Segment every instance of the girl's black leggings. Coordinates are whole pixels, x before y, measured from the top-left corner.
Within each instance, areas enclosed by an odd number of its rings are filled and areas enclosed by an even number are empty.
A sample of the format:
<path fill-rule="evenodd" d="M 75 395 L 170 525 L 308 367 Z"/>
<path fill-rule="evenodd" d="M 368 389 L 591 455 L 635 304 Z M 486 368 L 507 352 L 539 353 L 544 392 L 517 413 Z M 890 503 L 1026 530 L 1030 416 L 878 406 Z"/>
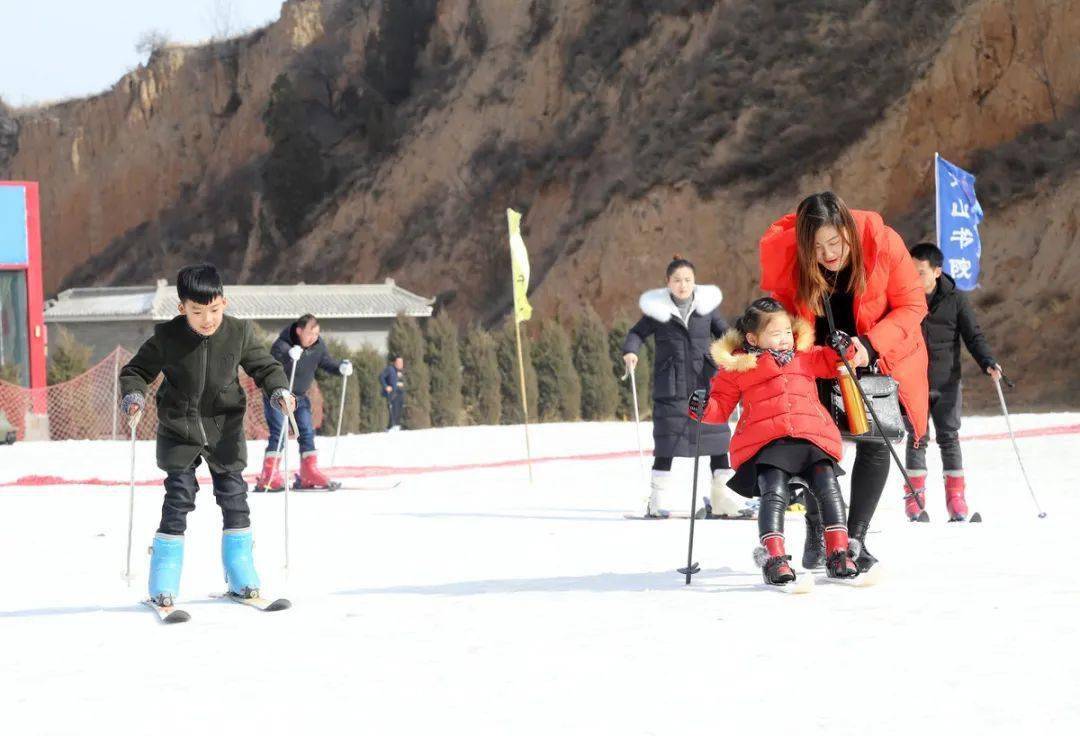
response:
<path fill-rule="evenodd" d="M 727 453 L 719 455 L 712 455 L 710 458 L 710 468 L 713 472 L 718 469 L 729 469 L 730 465 Z M 672 466 L 673 461 L 673 457 L 655 456 L 652 469 L 662 471 L 670 471 Z"/>
<path fill-rule="evenodd" d="M 758 520 L 760 537 L 782 535 L 784 530 L 784 515 L 789 504 L 789 483 L 792 475 L 784 470 L 771 466 L 761 466 L 758 470 L 757 483 L 761 498 Z M 811 467 L 807 475 L 810 483 L 810 491 L 818 503 L 823 521 L 826 527 L 845 526 L 845 511 L 839 485 L 831 462 L 822 460 Z"/>

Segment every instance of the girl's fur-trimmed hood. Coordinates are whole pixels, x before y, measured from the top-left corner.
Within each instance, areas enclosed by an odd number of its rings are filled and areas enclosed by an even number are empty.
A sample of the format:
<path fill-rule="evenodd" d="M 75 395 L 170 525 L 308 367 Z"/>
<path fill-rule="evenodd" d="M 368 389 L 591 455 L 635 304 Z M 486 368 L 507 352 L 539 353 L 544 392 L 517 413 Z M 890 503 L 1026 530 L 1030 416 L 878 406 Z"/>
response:
<path fill-rule="evenodd" d="M 719 340 L 714 342 L 710 351 L 711 356 L 718 367 L 731 372 L 748 372 L 756 368 L 758 356 L 746 352 L 742 349 L 745 342 L 745 334 L 739 330 L 732 328 Z M 815 333 L 813 325 L 799 317 L 793 321 L 793 331 L 795 339 L 795 348 L 797 352 L 806 352 L 814 345 Z"/>
<path fill-rule="evenodd" d="M 643 314 L 661 323 L 666 323 L 679 313 L 666 286 L 644 292 L 639 299 L 639 306 Z M 696 285 L 693 300 L 694 311 L 701 316 L 708 316 L 719 307 L 722 301 L 722 293 L 718 286 L 712 285 Z"/>

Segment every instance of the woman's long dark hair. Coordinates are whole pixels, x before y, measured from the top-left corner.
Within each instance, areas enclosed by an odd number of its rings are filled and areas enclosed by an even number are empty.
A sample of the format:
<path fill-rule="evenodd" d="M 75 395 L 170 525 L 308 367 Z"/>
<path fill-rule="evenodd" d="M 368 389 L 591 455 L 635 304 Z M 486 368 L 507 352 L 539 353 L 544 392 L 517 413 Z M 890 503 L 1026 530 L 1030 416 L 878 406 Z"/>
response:
<path fill-rule="evenodd" d="M 823 315 L 822 298 L 833 289 L 826 279 L 816 258 L 815 235 L 822 226 L 834 226 L 849 249 L 849 265 L 851 275 L 845 288 L 852 294 L 862 293 L 866 285 L 866 277 L 862 246 L 854 219 L 849 209 L 842 199 L 831 191 L 827 191 L 807 196 L 797 207 L 795 229 L 797 249 L 797 299 L 800 305 L 809 307 L 818 317 Z"/>

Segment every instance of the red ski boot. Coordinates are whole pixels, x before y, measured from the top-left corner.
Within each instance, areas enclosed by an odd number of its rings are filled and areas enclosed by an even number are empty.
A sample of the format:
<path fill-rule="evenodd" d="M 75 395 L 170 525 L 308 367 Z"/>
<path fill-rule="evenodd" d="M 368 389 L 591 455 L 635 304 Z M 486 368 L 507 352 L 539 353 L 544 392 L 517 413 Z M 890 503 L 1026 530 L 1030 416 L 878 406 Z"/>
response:
<path fill-rule="evenodd" d="M 281 469 L 281 457 L 279 452 L 268 451 L 264 458 L 264 463 L 260 474 L 255 483 L 254 492 L 280 492 L 284 490 L 284 480 Z"/>
<path fill-rule="evenodd" d="M 849 552 L 849 541 L 847 529 L 841 526 L 827 528 L 824 532 L 827 558 L 826 569 L 827 576 L 831 578 L 850 578 L 858 575 L 859 571 Z"/>
<path fill-rule="evenodd" d="M 300 490 L 335 490 L 342 485 L 338 482 L 330 480 L 318 467 L 316 450 L 310 452 L 302 453 L 300 471 L 296 478 L 296 488 Z"/>
<path fill-rule="evenodd" d="M 910 521 L 929 522 L 929 516 L 925 509 L 925 489 L 926 477 L 925 472 L 908 470 L 908 475 L 911 481 L 912 486 L 904 485 L 905 513 Z"/>
<path fill-rule="evenodd" d="M 791 556 L 785 554 L 784 541 L 783 536 L 775 535 L 761 539 L 766 555 L 761 555 L 763 559 L 758 562 L 761 566 L 764 580 L 768 585 L 784 585 L 795 581 L 796 576 L 789 564 Z"/>
<path fill-rule="evenodd" d="M 968 515 L 968 508 L 965 498 L 965 479 L 963 475 L 950 475 L 946 474 L 944 479 L 945 483 L 947 510 L 951 521 L 965 521 Z"/>

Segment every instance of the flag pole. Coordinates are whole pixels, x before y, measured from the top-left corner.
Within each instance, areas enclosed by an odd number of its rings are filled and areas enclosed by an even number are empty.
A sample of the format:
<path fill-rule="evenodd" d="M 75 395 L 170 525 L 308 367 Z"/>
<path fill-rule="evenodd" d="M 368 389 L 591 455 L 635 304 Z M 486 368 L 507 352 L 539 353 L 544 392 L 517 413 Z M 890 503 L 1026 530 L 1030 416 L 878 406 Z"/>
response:
<path fill-rule="evenodd" d="M 518 360 L 519 373 L 524 423 L 524 427 L 528 469 L 530 486 L 533 483 L 533 471 L 531 457 L 531 446 L 529 433 L 528 410 L 525 374 L 520 329 L 520 324 L 515 314 L 515 330 Z"/>
<path fill-rule="evenodd" d="M 507 212 L 513 294 L 513 312 L 521 391 L 527 459 L 530 485 L 533 485 L 533 472 L 531 456 L 531 447 L 528 422 L 528 412 L 524 360 L 520 330 L 520 322 L 530 319 L 532 311 L 527 299 L 527 292 L 529 280 L 529 267 L 527 251 L 520 232 L 520 213 L 508 207 Z"/>
<path fill-rule="evenodd" d="M 934 186 L 935 195 L 934 199 L 935 203 L 935 237 L 938 248 L 942 248 L 941 229 L 940 202 L 939 181 L 939 166 L 938 161 L 939 157 L 939 153 L 935 151 L 934 156 L 933 168 Z"/>

